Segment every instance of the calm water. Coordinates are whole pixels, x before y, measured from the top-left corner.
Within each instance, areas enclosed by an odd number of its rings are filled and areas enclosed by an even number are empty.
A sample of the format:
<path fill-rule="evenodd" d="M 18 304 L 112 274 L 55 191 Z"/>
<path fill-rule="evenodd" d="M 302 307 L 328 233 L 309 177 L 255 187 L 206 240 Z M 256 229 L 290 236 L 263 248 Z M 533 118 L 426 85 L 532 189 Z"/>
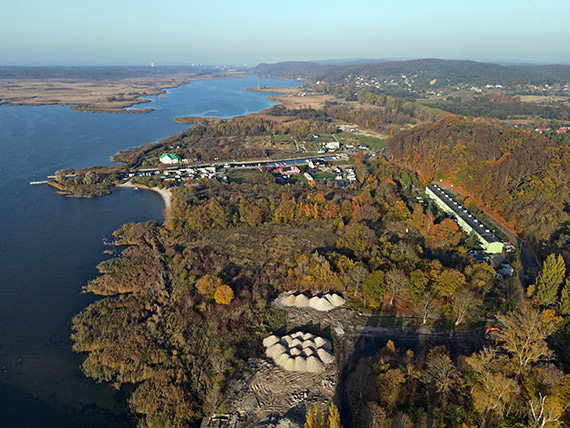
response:
<path fill-rule="evenodd" d="M 30 186 L 28 181 L 44 179 L 58 169 L 110 164 L 109 157 L 116 152 L 172 135 L 189 126 L 173 123 L 172 118 L 183 116 L 207 116 L 230 117 L 264 109 L 274 104 L 265 94 L 244 90 L 257 85 L 256 78 L 206 81 L 169 90 L 167 95 L 154 98 L 152 103 L 142 105 L 157 109 L 149 114 L 101 114 L 79 113 L 65 107 L 0 107 L 0 427 L 103 427 L 133 425 L 126 412 L 124 392 L 87 380 L 78 369 L 83 357 L 71 352 L 70 319 L 95 298 L 81 294 L 81 287 L 97 274 L 95 265 L 105 259 L 103 239 L 122 224 L 130 221 L 159 220 L 163 218 L 163 200 L 152 192 L 117 189 L 110 196 L 94 199 L 80 199 L 61 196 L 48 186 Z M 261 84 L 270 87 L 296 86 L 300 83 L 273 79 L 261 79 Z"/>

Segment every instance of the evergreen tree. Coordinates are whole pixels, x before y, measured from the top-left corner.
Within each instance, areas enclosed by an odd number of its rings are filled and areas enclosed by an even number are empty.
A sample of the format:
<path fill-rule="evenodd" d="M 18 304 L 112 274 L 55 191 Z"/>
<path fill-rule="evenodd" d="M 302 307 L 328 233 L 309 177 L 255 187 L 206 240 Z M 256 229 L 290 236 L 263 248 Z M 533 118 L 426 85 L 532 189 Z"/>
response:
<path fill-rule="evenodd" d="M 566 279 L 565 284 L 561 291 L 561 294 L 559 304 L 559 311 L 564 315 L 570 315 L 570 277 Z"/>
<path fill-rule="evenodd" d="M 548 307 L 552 306 L 558 301 L 558 292 L 564 278 L 566 270 L 564 260 L 561 255 L 555 256 L 554 254 L 550 254 L 546 259 L 536 281 L 536 297 L 540 305 Z"/>

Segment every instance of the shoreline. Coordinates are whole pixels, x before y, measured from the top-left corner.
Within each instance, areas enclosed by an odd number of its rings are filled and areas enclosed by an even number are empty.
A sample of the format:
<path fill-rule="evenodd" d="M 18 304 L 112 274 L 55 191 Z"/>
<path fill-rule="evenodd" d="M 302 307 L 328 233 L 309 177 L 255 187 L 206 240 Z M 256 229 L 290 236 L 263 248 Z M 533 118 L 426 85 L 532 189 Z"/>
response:
<path fill-rule="evenodd" d="M 165 210 L 168 210 L 170 208 L 172 201 L 172 191 L 169 189 L 160 189 L 156 187 L 148 187 L 144 185 L 138 185 L 133 184 L 131 178 L 127 182 L 115 185 L 116 187 L 125 188 L 134 188 L 147 190 L 155 192 L 159 194 L 162 198 L 164 202 L 165 206 Z"/>

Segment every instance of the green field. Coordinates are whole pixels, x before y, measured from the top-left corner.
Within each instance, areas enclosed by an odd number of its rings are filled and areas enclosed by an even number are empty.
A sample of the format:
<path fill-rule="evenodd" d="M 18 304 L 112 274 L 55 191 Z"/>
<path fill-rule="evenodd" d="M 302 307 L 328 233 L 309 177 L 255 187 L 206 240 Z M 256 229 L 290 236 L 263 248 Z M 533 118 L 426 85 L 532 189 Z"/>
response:
<path fill-rule="evenodd" d="M 363 144 L 369 146 L 370 150 L 379 151 L 385 149 L 386 145 L 386 140 L 365 136 L 347 132 L 342 132 L 337 134 L 337 137 L 341 140 L 343 144 L 351 143 L 355 145 L 359 144 Z"/>

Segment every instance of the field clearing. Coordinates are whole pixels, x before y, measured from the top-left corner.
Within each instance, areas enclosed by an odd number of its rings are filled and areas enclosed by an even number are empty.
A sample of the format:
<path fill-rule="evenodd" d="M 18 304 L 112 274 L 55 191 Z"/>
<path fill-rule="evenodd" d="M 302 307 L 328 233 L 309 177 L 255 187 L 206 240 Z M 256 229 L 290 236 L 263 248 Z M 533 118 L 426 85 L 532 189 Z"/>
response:
<path fill-rule="evenodd" d="M 378 151 L 386 149 L 386 140 L 380 138 L 364 135 L 346 132 L 342 132 L 336 135 L 341 140 L 343 144 L 354 143 L 367 145 L 371 150 Z"/>

